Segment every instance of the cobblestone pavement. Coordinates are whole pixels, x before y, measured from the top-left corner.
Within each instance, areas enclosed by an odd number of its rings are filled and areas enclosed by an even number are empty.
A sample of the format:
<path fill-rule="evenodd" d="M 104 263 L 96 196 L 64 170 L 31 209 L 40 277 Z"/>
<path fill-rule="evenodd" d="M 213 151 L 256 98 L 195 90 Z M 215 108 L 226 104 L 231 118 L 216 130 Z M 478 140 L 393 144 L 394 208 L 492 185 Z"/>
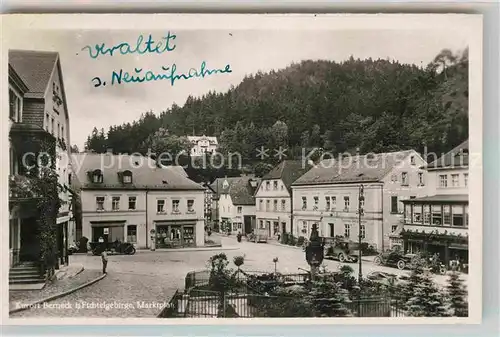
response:
<path fill-rule="evenodd" d="M 273 272 L 274 268 L 273 258 L 278 257 L 277 270 L 283 273 L 295 273 L 300 272 L 299 268 L 310 269 L 305 260 L 305 253 L 300 249 L 284 246 L 264 243 L 258 244 L 244 241 L 237 243 L 235 237 L 221 237 L 223 246 L 230 247 L 239 246 L 238 250 L 216 251 L 190 251 L 162 252 L 138 251 L 134 256 L 119 255 L 109 256 L 108 274 L 106 278 L 91 286 L 52 302 L 53 308 L 32 309 L 15 314 L 10 317 L 155 317 L 161 310 L 160 304 L 169 301 L 177 289 L 182 289 L 184 285 L 184 278 L 189 271 L 206 269 L 208 258 L 218 253 L 225 252 L 231 262 L 234 256 L 244 255 L 245 261 L 242 270 L 252 271 Z M 100 257 L 88 255 L 73 255 L 70 262 L 83 264 L 86 270 L 99 270 L 101 266 Z M 398 274 L 409 273 L 388 267 L 377 266 L 370 262 L 363 261 L 363 274 L 378 270 Z M 328 270 L 338 270 L 339 262 L 328 260 L 324 262 Z M 446 279 L 443 275 L 434 277 L 438 283 L 444 284 Z M 358 264 L 350 264 L 357 276 Z M 97 308 L 88 306 L 92 304 L 102 306 Z M 56 305 L 69 307 L 63 310 Z M 81 304 L 84 308 L 78 308 L 77 303 Z M 144 301 L 142 307 L 140 301 Z"/>

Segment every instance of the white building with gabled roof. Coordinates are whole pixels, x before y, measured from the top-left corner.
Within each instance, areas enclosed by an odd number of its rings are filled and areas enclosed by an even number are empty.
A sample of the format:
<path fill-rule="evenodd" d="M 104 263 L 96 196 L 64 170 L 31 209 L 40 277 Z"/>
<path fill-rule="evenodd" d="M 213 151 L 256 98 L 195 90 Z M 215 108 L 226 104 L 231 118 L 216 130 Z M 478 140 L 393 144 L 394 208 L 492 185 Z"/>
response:
<path fill-rule="evenodd" d="M 203 135 L 204 136 L 187 136 L 188 140 L 192 145 L 191 152 L 191 156 L 201 156 L 206 153 L 214 153 L 218 146 L 218 141 L 216 137 L 207 136 Z"/>

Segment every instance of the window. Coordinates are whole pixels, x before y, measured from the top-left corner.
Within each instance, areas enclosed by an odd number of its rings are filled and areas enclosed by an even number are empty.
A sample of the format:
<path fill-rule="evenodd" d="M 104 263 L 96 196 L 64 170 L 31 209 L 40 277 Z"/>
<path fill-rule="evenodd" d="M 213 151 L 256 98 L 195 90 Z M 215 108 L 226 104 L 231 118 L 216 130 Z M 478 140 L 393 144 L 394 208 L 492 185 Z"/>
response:
<path fill-rule="evenodd" d="M 432 224 L 436 226 L 438 226 L 442 225 L 443 221 L 442 216 L 442 207 L 439 205 L 433 205 L 431 206 L 432 216 Z"/>
<path fill-rule="evenodd" d="M 103 181 L 103 176 L 101 170 L 95 170 L 92 174 L 92 182 L 95 183 L 102 183 Z"/>
<path fill-rule="evenodd" d="M 398 225 L 392 225 L 391 228 L 391 232 L 393 233 L 397 231 Z"/>
<path fill-rule="evenodd" d="M 137 225 L 128 225 L 127 228 L 127 242 L 130 243 L 137 243 Z"/>
<path fill-rule="evenodd" d="M 332 197 L 331 198 L 331 202 L 332 204 L 331 209 L 334 210 L 336 209 L 336 197 L 334 196 Z"/>
<path fill-rule="evenodd" d="M 270 200 L 266 200 L 266 211 L 269 211 L 270 205 Z"/>
<path fill-rule="evenodd" d="M 273 189 L 276 190 L 278 189 L 278 181 L 273 181 Z"/>
<path fill-rule="evenodd" d="M 116 211 L 119 210 L 120 197 L 119 196 L 115 196 L 113 197 L 112 198 L 112 210 Z"/>
<path fill-rule="evenodd" d="M 187 211 L 191 213 L 194 212 L 194 200 L 190 199 L 191 200 L 187 200 Z"/>
<path fill-rule="evenodd" d="M 425 205 L 423 206 L 424 218 L 424 225 L 430 225 L 431 221 L 430 205 Z"/>
<path fill-rule="evenodd" d="M 454 205 L 455 206 L 452 206 L 453 221 L 452 225 L 458 227 L 463 227 L 465 226 L 464 217 L 464 211 L 463 206 L 458 205 Z"/>
<path fill-rule="evenodd" d="M 263 210 L 263 200 L 261 200 L 263 199 L 259 200 L 259 210 Z"/>
<path fill-rule="evenodd" d="M 365 239 L 366 235 L 366 230 L 365 225 L 361 224 L 363 225 L 360 225 L 360 235 L 362 239 Z"/>
<path fill-rule="evenodd" d="M 242 208 L 243 207 L 239 206 L 237 208 L 237 213 L 240 214 L 242 213 Z"/>
<path fill-rule="evenodd" d="M 157 200 L 157 213 L 165 213 L 165 200 Z"/>
<path fill-rule="evenodd" d="M 394 174 L 392 175 L 391 176 L 391 182 L 397 182 L 398 180 L 397 176 L 398 175 Z"/>
<path fill-rule="evenodd" d="M 344 227 L 344 237 L 346 238 L 350 238 L 350 224 L 345 224 Z"/>
<path fill-rule="evenodd" d="M 307 208 L 307 197 L 303 196 L 305 197 L 302 197 L 302 210 L 306 210 Z"/>
<path fill-rule="evenodd" d="M 467 187 L 468 187 L 468 173 L 464 173 L 464 186 Z"/>
<path fill-rule="evenodd" d="M 418 175 L 418 184 L 421 186 L 425 185 L 424 180 L 424 176 L 423 172 L 419 172 Z"/>
<path fill-rule="evenodd" d="M 301 232 L 303 233 L 307 233 L 307 222 L 305 221 L 304 220 L 302 224 L 302 228 Z"/>
<path fill-rule="evenodd" d="M 410 161 L 411 165 L 415 165 L 415 156 L 411 156 L 410 159 Z"/>
<path fill-rule="evenodd" d="M 319 197 L 315 196 L 314 199 L 314 205 L 313 210 L 318 210 L 319 201 Z"/>
<path fill-rule="evenodd" d="M 46 115 L 45 124 L 45 128 L 47 132 L 50 132 L 50 118 L 48 112 Z"/>
<path fill-rule="evenodd" d="M 56 138 L 60 138 L 60 124 L 61 123 L 57 122 L 57 127 Z"/>
<path fill-rule="evenodd" d="M 136 197 L 134 196 L 133 196 L 129 197 L 129 199 L 128 203 L 129 203 L 128 209 L 131 210 L 135 210 L 136 208 Z"/>
<path fill-rule="evenodd" d="M 273 210 L 276 211 L 278 210 L 278 200 L 274 199 L 276 200 L 273 200 Z"/>
<path fill-rule="evenodd" d="M 264 229 L 265 228 L 263 220 L 260 220 L 260 229 Z"/>
<path fill-rule="evenodd" d="M 53 117 L 51 120 L 51 134 L 54 135 L 55 131 L 55 121 Z"/>
<path fill-rule="evenodd" d="M 350 203 L 350 201 L 349 196 L 345 196 L 344 199 L 344 211 L 349 211 Z"/>
<path fill-rule="evenodd" d="M 97 197 L 96 198 L 96 210 L 99 211 L 104 211 L 104 203 L 105 197 L 101 196 Z"/>
<path fill-rule="evenodd" d="M 408 173 L 406 172 L 402 172 L 401 175 L 402 180 L 401 185 L 406 186 L 410 185 L 409 184 L 408 179 Z"/>
<path fill-rule="evenodd" d="M 418 224 L 422 224 L 422 206 L 420 205 L 412 205 L 413 209 L 413 223 Z"/>
<path fill-rule="evenodd" d="M 178 213 L 179 211 L 179 200 L 175 199 L 173 200 L 172 201 L 172 212 L 174 213 Z"/>
<path fill-rule="evenodd" d="M 331 206 L 330 198 L 331 197 L 327 196 L 325 198 L 325 210 L 328 211 L 329 211 Z"/>
<path fill-rule="evenodd" d="M 451 207 L 448 205 L 444 205 L 443 208 L 443 216 L 444 214 L 443 220 L 443 224 L 446 226 L 451 226 Z"/>
<path fill-rule="evenodd" d="M 284 186 L 285 185 L 281 184 L 281 190 L 284 190 Z"/>
<path fill-rule="evenodd" d="M 398 197 L 396 196 L 391 196 L 391 213 L 398 213 Z"/>
<path fill-rule="evenodd" d="M 452 187 L 459 187 L 459 174 L 452 174 L 451 177 L 451 181 Z"/>
<path fill-rule="evenodd" d="M 286 201 L 287 200 L 283 199 L 281 201 L 281 210 L 284 211 L 286 210 Z"/>
<path fill-rule="evenodd" d="M 9 117 L 15 122 L 21 122 L 21 108 L 22 102 L 20 97 L 16 95 L 16 94 L 13 90 L 9 90 L 9 105 L 10 103 Z"/>
<path fill-rule="evenodd" d="M 442 188 L 446 188 L 448 186 L 447 183 L 447 175 L 439 175 L 439 187 Z"/>
<path fill-rule="evenodd" d="M 63 140 L 65 140 L 64 127 L 65 126 L 61 126 L 61 133 L 60 138 Z"/>
<path fill-rule="evenodd" d="M 270 188 L 270 182 L 268 181 L 266 181 L 266 190 L 269 190 Z"/>

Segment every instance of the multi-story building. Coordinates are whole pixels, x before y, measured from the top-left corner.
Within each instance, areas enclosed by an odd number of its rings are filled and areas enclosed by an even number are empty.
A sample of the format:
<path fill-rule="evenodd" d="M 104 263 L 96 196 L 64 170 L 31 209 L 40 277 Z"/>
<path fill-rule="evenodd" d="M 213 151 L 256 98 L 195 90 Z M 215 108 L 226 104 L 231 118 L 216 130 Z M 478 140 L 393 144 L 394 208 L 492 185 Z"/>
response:
<path fill-rule="evenodd" d="M 218 142 L 216 137 L 212 137 L 203 135 L 204 136 L 187 136 L 188 140 L 192 145 L 191 151 L 190 155 L 194 157 L 203 155 L 206 153 L 214 153 L 218 146 Z"/>
<path fill-rule="evenodd" d="M 55 153 L 55 167 L 60 188 L 59 196 L 61 204 L 56 220 L 57 240 L 56 252 L 62 263 L 67 263 L 67 252 L 68 243 L 74 240 L 75 230 L 70 220 L 72 217 L 69 187 L 71 172 L 69 128 L 69 116 L 59 53 L 51 52 L 16 50 L 9 50 L 9 84 L 11 153 L 10 154 L 12 181 L 24 179 L 36 179 L 40 162 L 36 163 L 40 156 L 50 156 L 49 153 Z M 16 209 L 11 213 L 12 263 L 22 260 L 38 260 L 40 251 L 39 239 L 37 237 L 38 230 L 36 222 L 38 216 L 24 207 L 23 211 Z M 27 153 L 34 153 L 32 168 L 22 162 L 22 156 Z M 14 202 L 19 196 L 12 195 L 10 200 Z M 37 208 L 32 203 L 31 208 Z"/>
<path fill-rule="evenodd" d="M 313 224 L 318 224 L 319 236 L 328 237 L 344 236 L 348 240 L 356 240 L 360 234 L 364 241 L 379 250 L 389 249 L 390 241 L 389 234 L 396 231 L 402 225 L 403 211 L 402 200 L 418 197 L 425 194 L 426 171 L 420 168 L 426 163 L 419 154 L 413 150 L 345 157 L 338 160 L 334 159 L 323 160 L 292 184 L 293 198 L 293 236 L 300 236 L 309 237 Z M 359 194 L 361 185 L 363 185 L 365 199 L 362 205 L 364 210 L 360 226 L 358 213 L 359 203 Z"/>
<path fill-rule="evenodd" d="M 79 182 L 82 212 L 82 234 L 92 242 L 97 242 L 101 236 L 109 242 L 119 241 L 132 243 L 139 248 L 160 248 L 198 246 L 204 246 L 204 187 L 179 173 L 177 169 L 168 166 L 158 167 L 153 159 L 140 156 L 86 153 L 74 154 L 74 162 L 79 164 L 77 172 Z"/>
<path fill-rule="evenodd" d="M 265 229 L 268 233 L 269 237 L 275 237 L 279 234 L 288 233 L 292 233 L 292 183 L 306 172 L 311 167 L 299 161 L 291 160 L 285 160 L 278 165 L 263 177 L 255 194 L 256 202 L 256 223 L 259 229 Z"/>
<path fill-rule="evenodd" d="M 421 252 L 438 253 L 446 264 L 451 260 L 458 259 L 464 263 L 468 262 L 468 227 L 469 221 L 468 198 L 469 145 L 467 140 L 443 156 L 424 167 L 428 170 L 428 187 L 426 196 L 404 201 L 404 226 L 400 234 L 401 239 L 405 250 L 412 253 Z"/>
<path fill-rule="evenodd" d="M 259 182 L 258 178 L 247 176 L 233 178 L 219 178 L 213 183 L 217 186 L 219 217 L 220 230 L 226 233 L 236 234 L 239 233 L 243 234 L 250 233 L 254 227 L 256 211 L 255 208 L 255 199 L 254 194 Z"/>

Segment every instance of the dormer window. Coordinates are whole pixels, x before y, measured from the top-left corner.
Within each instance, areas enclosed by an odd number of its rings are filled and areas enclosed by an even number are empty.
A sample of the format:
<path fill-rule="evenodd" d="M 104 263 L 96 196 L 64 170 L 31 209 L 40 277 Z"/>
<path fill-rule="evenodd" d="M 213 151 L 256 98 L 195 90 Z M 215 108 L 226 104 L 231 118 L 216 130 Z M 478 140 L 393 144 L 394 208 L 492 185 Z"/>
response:
<path fill-rule="evenodd" d="M 103 174 L 101 170 L 99 169 L 97 169 L 92 172 L 92 182 L 95 183 L 103 183 Z"/>
<path fill-rule="evenodd" d="M 122 180 L 123 184 L 131 184 L 132 182 L 132 172 L 128 170 L 127 170 L 122 173 Z"/>

